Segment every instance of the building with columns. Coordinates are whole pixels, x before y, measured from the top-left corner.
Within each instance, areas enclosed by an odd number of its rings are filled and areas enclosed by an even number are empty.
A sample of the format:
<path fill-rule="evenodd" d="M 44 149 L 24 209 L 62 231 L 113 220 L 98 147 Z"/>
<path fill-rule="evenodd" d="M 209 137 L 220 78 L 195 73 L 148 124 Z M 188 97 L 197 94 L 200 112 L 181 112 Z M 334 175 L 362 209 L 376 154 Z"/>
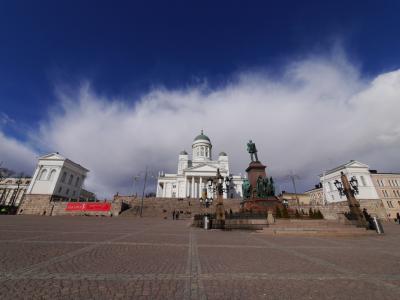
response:
<path fill-rule="evenodd" d="M 208 178 L 213 178 L 214 182 L 218 168 L 223 177 L 231 176 L 232 180 L 229 192 L 224 194 L 224 198 L 237 198 L 242 197 L 242 188 L 243 178 L 239 175 L 231 175 L 229 168 L 229 160 L 228 155 L 224 152 L 219 153 L 217 160 L 212 160 L 212 144 L 208 136 L 204 135 L 202 130 L 201 134 L 195 137 L 192 144 L 192 159 L 189 158 L 189 154 L 185 151 L 181 152 L 178 157 L 178 165 L 176 174 L 160 173 L 158 178 L 156 196 L 163 198 L 214 198 L 214 194 L 207 186 Z"/>
<path fill-rule="evenodd" d="M 27 189 L 32 179 L 28 177 L 23 177 L 21 178 L 5 178 L 0 181 L 0 206 L 9 206 L 18 207 L 20 203 L 24 197 Z"/>

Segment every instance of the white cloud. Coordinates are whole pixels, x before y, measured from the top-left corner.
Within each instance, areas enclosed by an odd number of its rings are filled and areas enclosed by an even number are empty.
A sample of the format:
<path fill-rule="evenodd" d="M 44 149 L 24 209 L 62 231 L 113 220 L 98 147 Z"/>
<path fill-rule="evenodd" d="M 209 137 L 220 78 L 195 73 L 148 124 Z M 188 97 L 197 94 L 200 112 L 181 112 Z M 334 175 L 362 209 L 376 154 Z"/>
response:
<path fill-rule="evenodd" d="M 12 138 L 5 136 L 0 130 L 0 162 L 2 163 L 2 167 L 27 174 L 30 174 L 33 170 L 36 163 L 37 156 L 35 152 L 31 148 L 16 140 Z"/>
<path fill-rule="evenodd" d="M 399 171 L 398 149 L 400 149 L 400 70 L 383 74 L 371 79 L 363 78 L 356 68 L 339 55 L 330 58 L 312 57 L 289 64 L 281 76 L 275 77 L 267 73 L 257 72 L 242 73 L 226 86 L 211 90 L 204 85 L 178 90 L 154 89 L 140 99 L 111 99 L 96 94 L 87 83 L 74 92 L 57 91 L 60 106 L 52 110 L 48 119 L 42 122 L 39 132 L 34 133 L 42 146 L 50 151 L 58 151 L 91 170 L 86 186 L 100 195 L 110 195 L 118 191 L 123 193 L 132 192 L 132 176 L 144 170 L 146 165 L 155 173 L 159 171 L 176 172 L 178 152 L 184 149 L 190 152 L 192 139 L 203 129 L 212 140 L 214 157 L 222 150 L 230 155 L 231 169 L 236 173 L 243 172 L 249 162 L 245 147 L 248 138 L 255 140 L 259 153 L 259 157 L 268 167 L 269 173 L 276 178 L 282 177 L 292 170 L 303 178 L 300 187 L 306 188 L 317 182 L 317 176 L 322 170 L 353 159 L 361 160 L 374 168 Z M 283 182 L 281 188 L 288 188 Z"/>

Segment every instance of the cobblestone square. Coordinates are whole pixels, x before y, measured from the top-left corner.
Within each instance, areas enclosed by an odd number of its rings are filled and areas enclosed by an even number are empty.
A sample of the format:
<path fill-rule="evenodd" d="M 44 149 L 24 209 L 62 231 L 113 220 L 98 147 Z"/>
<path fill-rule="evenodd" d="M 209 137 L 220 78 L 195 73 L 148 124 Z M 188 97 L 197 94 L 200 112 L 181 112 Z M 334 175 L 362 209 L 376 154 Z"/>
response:
<path fill-rule="evenodd" d="M 165 220 L 148 218 L 63 217 L 1 216 L 0 221 L 0 299 L 397 299 L 400 295 L 400 225 L 384 224 L 386 232 L 385 236 L 373 236 L 353 238 L 315 237 L 273 237 L 249 231 L 223 231 L 192 228 L 187 220 Z"/>

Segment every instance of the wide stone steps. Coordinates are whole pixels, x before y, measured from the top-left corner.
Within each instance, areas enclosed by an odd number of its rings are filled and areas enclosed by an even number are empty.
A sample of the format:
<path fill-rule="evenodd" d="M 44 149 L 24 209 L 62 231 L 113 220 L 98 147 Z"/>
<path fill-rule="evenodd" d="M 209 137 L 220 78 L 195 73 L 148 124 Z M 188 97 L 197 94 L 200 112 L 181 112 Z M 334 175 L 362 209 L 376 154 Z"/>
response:
<path fill-rule="evenodd" d="M 269 235 L 288 235 L 311 236 L 353 236 L 376 235 L 375 231 L 367 230 L 363 228 L 356 227 L 352 225 L 347 225 L 339 223 L 335 221 L 321 220 L 294 220 L 296 219 L 284 220 L 278 219 L 275 224 L 271 224 L 263 229 L 258 231 L 258 233 Z"/>

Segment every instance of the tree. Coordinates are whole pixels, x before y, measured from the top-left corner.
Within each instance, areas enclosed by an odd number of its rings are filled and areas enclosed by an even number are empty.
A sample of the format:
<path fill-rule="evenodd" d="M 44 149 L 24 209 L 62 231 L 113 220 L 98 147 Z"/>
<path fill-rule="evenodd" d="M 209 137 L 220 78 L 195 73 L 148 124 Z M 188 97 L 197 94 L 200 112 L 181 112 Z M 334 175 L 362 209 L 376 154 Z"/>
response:
<path fill-rule="evenodd" d="M 277 206 L 276 209 L 276 213 L 275 211 L 276 216 L 274 217 L 278 218 L 282 218 L 282 216 L 280 208 Z"/>
<path fill-rule="evenodd" d="M 314 213 L 311 207 L 309 209 L 309 218 L 313 219 L 314 217 Z"/>
<path fill-rule="evenodd" d="M 324 219 L 323 215 L 319 209 L 318 209 L 316 214 L 316 218 L 320 219 Z"/>
<path fill-rule="evenodd" d="M 289 218 L 289 216 L 288 211 L 286 206 L 284 206 L 282 210 L 282 217 L 285 218 Z"/>

